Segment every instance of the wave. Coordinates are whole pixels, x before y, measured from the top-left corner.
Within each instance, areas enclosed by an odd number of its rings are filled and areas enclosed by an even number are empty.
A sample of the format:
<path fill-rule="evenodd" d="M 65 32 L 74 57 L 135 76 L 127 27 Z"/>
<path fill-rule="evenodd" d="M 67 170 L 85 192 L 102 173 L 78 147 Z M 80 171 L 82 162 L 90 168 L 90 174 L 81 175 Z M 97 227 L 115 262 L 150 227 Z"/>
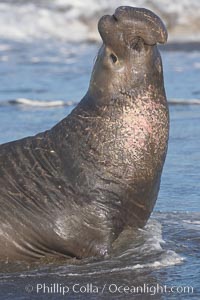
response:
<path fill-rule="evenodd" d="M 115 250 L 115 254 L 110 258 L 100 263 L 99 262 L 95 263 L 90 263 L 84 267 L 84 272 L 73 272 L 66 274 L 70 277 L 77 277 L 85 275 L 90 276 L 119 273 L 124 272 L 137 270 L 144 269 L 159 269 L 165 267 L 181 264 L 185 259 L 174 251 L 172 250 L 162 248 L 167 243 L 163 240 L 162 233 L 163 235 L 161 223 L 154 219 L 150 219 L 144 229 L 139 230 L 139 231 L 135 237 L 132 231 L 125 233 L 125 239 L 123 238 L 120 245 L 118 245 L 118 249 L 121 254 L 120 254 Z M 125 243 L 126 248 L 126 241 L 128 241 L 128 249 L 123 249 Z M 60 276 L 62 276 L 62 272 L 60 272 Z M 99 263 L 101 266 L 101 268 L 99 268 Z"/>
<path fill-rule="evenodd" d="M 88 272 L 84 274 L 80 272 L 81 273 L 68 273 L 67 275 L 70 277 L 77 277 L 85 275 L 90 276 L 99 275 L 118 273 L 124 272 L 137 270 L 146 268 L 155 269 L 177 265 L 181 264 L 184 260 L 181 256 L 176 253 L 176 252 L 168 250 L 160 257 L 159 256 L 159 260 L 154 261 L 154 262 L 142 264 L 131 265 L 123 267 L 108 269 L 107 270 L 103 269 L 97 271 L 89 272 Z M 61 273 L 60 276 L 62 276 Z"/>
<path fill-rule="evenodd" d="M 168 104 L 173 105 L 200 105 L 200 99 L 169 99 L 168 102 Z"/>
<path fill-rule="evenodd" d="M 77 104 L 77 102 L 73 101 L 55 100 L 51 101 L 47 100 L 38 100 L 23 98 L 17 98 L 17 99 L 0 102 L 0 106 L 15 105 L 17 105 L 29 107 L 37 107 L 46 108 L 66 106 L 73 106 Z"/>
<path fill-rule="evenodd" d="M 31 107 L 46 108 L 68 106 L 74 106 L 78 104 L 78 102 L 71 100 L 66 101 L 64 100 L 40 100 L 24 98 L 16 98 L 18 99 L 14 99 L 0 102 L 0 106 L 14 105 L 18 106 Z M 200 99 L 169 99 L 168 102 L 169 105 L 200 105 Z"/>
<path fill-rule="evenodd" d="M 174 0 L 163 0 L 159 2 L 156 0 L 148 1 L 150 0 L 117 0 L 113 1 L 99 0 L 87 0 L 83 1 L 75 0 L 56 0 L 52 1 L 36 0 L 14 0 L 0 1 L 0 38 L 22 41 L 32 41 L 36 39 L 58 39 L 75 42 L 86 41 L 99 41 L 100 39 L 97 29 L 97 20 L 104 14 L 113 13 L 114 9 L 121 5 L 127 5 L 143 7 L 151 9 L 161 16 L 168 28 L 170 40 L 183 41 L 195 41 L 200 40 L 199 24 L 200 14 L 200 4 L 199 0 L 185 0 L 175 3 Z"/>

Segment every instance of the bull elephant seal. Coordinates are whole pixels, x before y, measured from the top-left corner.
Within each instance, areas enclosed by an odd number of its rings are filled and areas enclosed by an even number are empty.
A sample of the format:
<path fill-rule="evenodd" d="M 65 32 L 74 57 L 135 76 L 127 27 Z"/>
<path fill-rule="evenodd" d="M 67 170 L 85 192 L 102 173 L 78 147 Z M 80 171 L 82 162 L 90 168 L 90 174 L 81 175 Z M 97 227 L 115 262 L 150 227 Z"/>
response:
<path fill-rule="evenodd" d="M 165 94 L 161 59 L 156 44 L 166 42 L 167 32 L 161 20 L 149 10 L 124 6 L 118 8 L 113 16 L 105 16 L 100 19 L 98 26 L 103 43 L 100 49 L 94 66 L 88 91 L 76 108 L 64 119 L 51 129 L 35 136 L 0 145 L 0 259 L 29 261 L 51 255 L 82 258 L 93 256 L 103 256 L 110 251 L 113 242 L 126 227 L 143 227 L 152 212 L 159 190 L 161 174 L 166 154 L 168 138 L 168 111 Z"/>

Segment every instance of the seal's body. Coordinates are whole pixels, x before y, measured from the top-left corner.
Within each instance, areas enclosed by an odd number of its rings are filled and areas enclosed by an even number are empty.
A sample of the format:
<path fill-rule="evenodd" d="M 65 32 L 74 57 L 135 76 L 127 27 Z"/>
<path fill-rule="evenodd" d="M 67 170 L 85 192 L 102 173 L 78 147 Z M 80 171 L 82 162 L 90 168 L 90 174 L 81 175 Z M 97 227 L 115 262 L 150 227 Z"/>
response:
<path fill-rule="evenodd" d="M 88 92 L 71 114 L 50 130 L 32 137 L 9 143 L 0 146 L 0 202 L 1 208 L 0 217 L 0 259 L 21 260 L 35 259 L 48 255 L 61 255 L 80 258 L 105 254 L 110 250 L 112 243 L 126 227 L 144 227 L 153 209 L 159 190 L 161 174 L 167 150 L 168 132 L 168 111 L 164 89 L 161 59 L 156 44 L 157 42 L 164 43 L 167 38 L 166 30 L 161 20 L 149 10 L 129 7 L 119 7 L 113 16 L 103 16 L 99 22 L 99 31 L 103 41 L 93 71 Z"/>

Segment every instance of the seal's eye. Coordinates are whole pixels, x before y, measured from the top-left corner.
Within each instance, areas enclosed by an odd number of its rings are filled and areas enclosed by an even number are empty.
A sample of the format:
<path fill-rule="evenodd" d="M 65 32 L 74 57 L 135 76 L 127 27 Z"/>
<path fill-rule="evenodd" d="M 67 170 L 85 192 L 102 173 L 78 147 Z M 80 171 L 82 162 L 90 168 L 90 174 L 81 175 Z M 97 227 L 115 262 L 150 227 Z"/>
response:
<path fill-rule="evenodd" d="M 117 61 L 117 59 L 116 54 L 115 56 L 112 52 L 110 55 L 110 57 L 113 63 L 116 63 Z"/>

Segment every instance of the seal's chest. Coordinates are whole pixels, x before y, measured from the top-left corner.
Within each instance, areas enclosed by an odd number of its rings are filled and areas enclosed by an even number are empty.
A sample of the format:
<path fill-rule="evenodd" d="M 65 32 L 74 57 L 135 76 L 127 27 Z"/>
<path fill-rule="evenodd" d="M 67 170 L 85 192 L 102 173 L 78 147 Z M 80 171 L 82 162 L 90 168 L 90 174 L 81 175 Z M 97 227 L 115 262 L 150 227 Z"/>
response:
<path fill-rule="evenodd" d="M 91 151 L 94 153 L 98 160 L 113 163 L 117 165 L 121 162 L 126 160 L 131 161 L 138 157 L 138 159 L 142 159 L 143 153 L 149 152 L 150 145 L 152 142 L 152 138 L 153 130 L 151 120 L 146 116 L 139 113 L 134 110 L 124 112 L 119 115 L 115 115 L 110 117 L 107 117 L 102 120 L 95 120 L 97 121 L 95 125 L 93 123 L 93 131 L 89 129 L 89 136 L 87 133 L 87 138 L 86 142 Z"/>
<path fill-rule="evenodd" d="M 143 149 L 144 150 L 147 148 L 149 143 L 152 142 L 151 139 L 153 136 L 153 128 L 154 124 L 152 118 L 147 114 L 140 110 L 136 107 L 137 108 L 123 110 L 121 114 L 116 115 L 116 116 L 104 121 L 104 129 L 102 145 L 106 143 L 111 147 L 111 151 L 133 152 Z M 99 136 L 100 140 L 102 138 Z"/>
<path fill-rule="evenodd" d="M 119 131 L 120 131 L 121 138 L 123 141 L 123 145 L 124 149 L 131 151 L 133 151 L 133 148 L 137 149 L 138 148 L 145 147 L 151 136 L 152 132 L 152 125 L 150 121 L 146 116 L 140 114 L 136 114 L 133 110 L 133 112 L 129 112 L 128 114 L 123 115 L 120 121 L 121 121 L 122 126 L 121 126 Z"/>

